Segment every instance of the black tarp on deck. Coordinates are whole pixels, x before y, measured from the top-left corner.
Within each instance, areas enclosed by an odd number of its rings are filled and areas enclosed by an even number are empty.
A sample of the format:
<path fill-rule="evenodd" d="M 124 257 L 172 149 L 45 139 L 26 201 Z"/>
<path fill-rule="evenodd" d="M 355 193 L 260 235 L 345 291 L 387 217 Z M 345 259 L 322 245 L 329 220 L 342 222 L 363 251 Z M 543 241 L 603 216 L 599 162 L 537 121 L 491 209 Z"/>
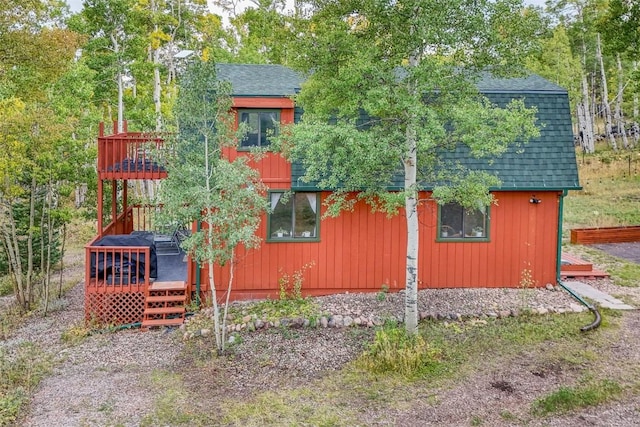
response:
<path fill-rule="evenodd" d="M 90 277 L 97 277 L 105 281 L 110 275 L 115 275 L 126 270 L 131 271 L 131 276 L 139 279 L 144 277 L 146 261 L 144 253 L 136 254 L 138 253 L 123 253 L 121 259 L 121 253 L 105 252 L 99 252 L 96 260 L 96 253 L 91 253 L 91 272 Z M 136 247 L 150 247 L 150 278 L 157 278 L 157 261 L 156 250 L 153 239 L 141 234 L 133 234 L 131 235 L 113 235 L 105 236 L 91 246 Z"/>

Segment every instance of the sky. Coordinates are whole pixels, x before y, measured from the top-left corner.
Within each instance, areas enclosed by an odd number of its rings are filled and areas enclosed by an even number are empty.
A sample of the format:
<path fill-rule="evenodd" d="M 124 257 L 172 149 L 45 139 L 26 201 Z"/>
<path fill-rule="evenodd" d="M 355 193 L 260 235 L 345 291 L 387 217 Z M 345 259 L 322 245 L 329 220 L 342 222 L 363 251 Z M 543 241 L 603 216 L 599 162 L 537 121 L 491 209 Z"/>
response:
<path fill-rule="evenodd" d="M 78 11 L 82 8 L 82 4 L 83 0 L 67 0 L 67 2 L 73 12 L 77 12 Z M 545 0 L 524 0 L 524 4 L 528 4 L 540 6 L 544 6 Z"/>

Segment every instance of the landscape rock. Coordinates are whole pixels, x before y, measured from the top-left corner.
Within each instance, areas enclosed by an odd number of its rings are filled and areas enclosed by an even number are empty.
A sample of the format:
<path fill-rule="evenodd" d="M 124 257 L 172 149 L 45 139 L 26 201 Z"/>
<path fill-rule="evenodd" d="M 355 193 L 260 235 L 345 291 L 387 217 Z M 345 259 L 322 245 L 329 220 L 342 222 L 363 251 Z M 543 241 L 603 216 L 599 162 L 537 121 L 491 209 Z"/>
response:
<path fill-rule="evenodd" d="M 328 326 L 328 321 L 327 317 L 323 316 L 320 319 L 320 326 L 323 328 L 327 328 Z"/>

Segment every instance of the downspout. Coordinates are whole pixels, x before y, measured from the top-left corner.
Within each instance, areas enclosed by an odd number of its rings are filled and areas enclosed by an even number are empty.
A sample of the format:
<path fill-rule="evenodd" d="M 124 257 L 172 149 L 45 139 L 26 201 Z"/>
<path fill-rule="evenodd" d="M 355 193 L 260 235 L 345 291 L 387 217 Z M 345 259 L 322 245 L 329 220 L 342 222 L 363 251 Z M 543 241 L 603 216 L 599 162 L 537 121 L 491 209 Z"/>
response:
<path fill-rule="evenodd" d="M 563 190 L 559 198 L 558 232 L 557 241 L 557 263 L 556 267 L 557 277 L 557 283 L 573 297 L 586 307 L 593 313 L 595 317 L 594 321 L 590 324 L 579 329 L 584 332 L 597 328 L 601 322 L 601 316 L 597 308 L 586 301 L 563 283 L 561 277 L 562 246 L 562 234 L 563 212 L 563 206 L 564 198 L 568 192 L 567 190 Z"/>

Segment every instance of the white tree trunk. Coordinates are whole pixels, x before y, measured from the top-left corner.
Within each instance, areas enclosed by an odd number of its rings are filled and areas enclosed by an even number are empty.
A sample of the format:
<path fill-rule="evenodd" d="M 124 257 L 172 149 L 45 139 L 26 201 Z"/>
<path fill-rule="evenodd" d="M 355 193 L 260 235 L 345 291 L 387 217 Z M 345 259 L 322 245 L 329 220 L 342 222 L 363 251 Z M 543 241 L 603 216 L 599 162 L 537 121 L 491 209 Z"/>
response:
<path fill-rule="evenodd" d="M 76 187 L 75 192 L 75 206 L 76 208 L 80 208 L 84 203 L 86 199 L 86 195 L 88 190 L 88 188 L 87 184 L 81 184 Z"/>
<path fill-rule="evenodd" d="M 612 114 L 610 104 L 608 100 L 608 90 L 606 76 L 601 49 L 600 34 L 597 34 L 596 57 L 600 67 L 600 71 L 602 92 L 602 102 L 604 110 L 605 122 L 605 136 L 613 150 L 617 150 L 617 143 L 612 131 Z"/>
<path fill-rule="evenodd" d="M 591 119 L 592 117 L 590 110 L 588 87 L 586 75 L 582 75 L 582 100 L 577 107 L 578 125 L 580 142 L 583 150 L 587 153 L 591 154 L 595 152 L 595 145 L 593 123 Z"/>
<path fill-rule="evenodd" d="M 159 65 L 158 52 L 157 49 L 154 53 L 154 87 L 153 98 L 155 106 L 156 124 L 156 131 L 158 132 L 162 131 L 163 124 L 162 120 L 161 101 L 161 86 Z"/>
<path fill-rule="evenodd" d="M 18 241 L 16 225 L 12 207 L 6 200 L 0 200 L 0 212 L 3 216 L 0 216 L 0 230 L 10 266 L 10 273 L 13 275 L 14 291 L 18 304 L 23 308 L 27 306 L 28 297 L 25 291 L 25 282 L 24 271 Z"/>
<path fill-rule="evenodd" d="M 638 117 L 640 108 L 639 107 L 640 104 L 638 94 L 634 92 L 633 97 L 633 120 L 631 130 L 633 139 L 632 148 L 638 145 L 640 138 L 640 127 L 638 123 Z M 634 73 L 637 73 L 638 65 L 637 61 L 634 61 L 633 64 Z"/>
<path fill-rule="evenodd" d="M 618 90 L 617 95 L 615 101 L 614 116 L 616 127 L 617 132 L 622 138 L 624 148 L 629 148 L 629 144 L 626 132 L 625 125 L 622 108 L 623 95 L 624 91 L 622 62 L 618 53 L 617 58 L 618 84 Z"/>
<path fill-rule="evenodd" d="M 118 85 L 118 107 L 117 130 L 118 133 L 124 133 L 124 116 L 123 118 L 124 113 L 123 96 L 124 89 L 123 84 L 123 77 L 121 72 L 119 71 L 117 75 Z"/>
<path fill-rule="evenodd" d="M 152 42 L 150 47 L 154 68 L 154 80 L 153 99 L 155 107 L 156 125 L 156 131 L 159 132 L 162 130 L 161 98 L 160 66 L 159 47 L 154 47 Z M 158 12 L 158 8 L 155 0 L 151 0 L 150 7 L 154 14 Z M 155 32 L 159 31 L 157 23 L 154 27 Z"/>
<path fill-rule="evenodd" d="M 115 35 L 111 35 L 112 48 L 114 53 L 118 59 L 118 63 L 117 65 L 118 69 L 116 79 L 117 79 L 118 93 L 118 107 L 117 130 L 118 134 L 124 132 L 124 107 L 123 100 L 124 86 L 122 69 L 123 65 L 119 57 L 121 51 L 119 42 Z"/>
<path fill-rule="evenodd" d="M 404 180 L 407 233 L 406 264 L 405 303 L 405 326 L 407 333 L 413 334 L 417 333 L 418 317 L 417 299 L 418 297 L 418 266 L 419 244 L 418 195 L 416 192 L 417 184 L 417 146 L 415 129 L 412 126 L 416 123 L 413 121 L 408 127 L 406 133 L 407 152 L 405 153 L 404 166 L 405 177 Z"/>

